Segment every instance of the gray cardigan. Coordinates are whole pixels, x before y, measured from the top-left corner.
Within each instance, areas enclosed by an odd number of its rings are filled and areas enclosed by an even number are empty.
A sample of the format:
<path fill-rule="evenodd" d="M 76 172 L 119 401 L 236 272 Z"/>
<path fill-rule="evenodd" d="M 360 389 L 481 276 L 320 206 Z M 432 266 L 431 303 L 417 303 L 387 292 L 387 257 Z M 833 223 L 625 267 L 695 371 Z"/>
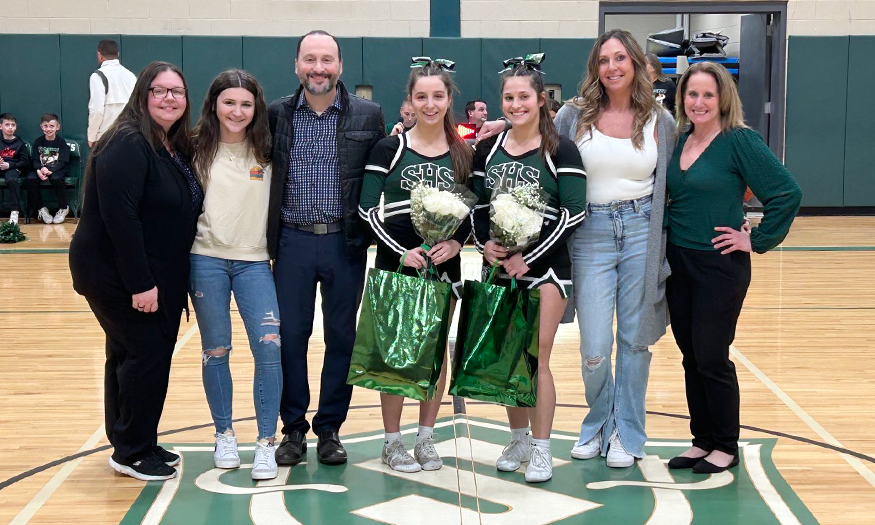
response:
<path fill-rule="evenodd" d="M 647 256 L 645 266 L 645 283 L 644 310 L 638 332 L 633 340 L 633 347 L 645 347 L 653 345 L 665 334 L 669 319 L 665 295 L 666 280 L 671 272 L 666 259 L 666 248 L 667 236 L 663 223 L 666 193 L 666 169 L 676 146 L 677 136 L 676 123 L 667 111 L 661 110 L 657 125 L 658 133 L 658 154 L 651 208 L 650 223 L 647 239 Z M 559 111 L 555 119 L 555 123 L 561 136 L 565 136 L 574 141 L 577 125 L 578 110 L 572 105 L 566 103 Z M 572 322 L 574 315 L 574 302 L 570 300 L 562 322 Z M 573 237 L 567 244 L 572 252 Z"/>

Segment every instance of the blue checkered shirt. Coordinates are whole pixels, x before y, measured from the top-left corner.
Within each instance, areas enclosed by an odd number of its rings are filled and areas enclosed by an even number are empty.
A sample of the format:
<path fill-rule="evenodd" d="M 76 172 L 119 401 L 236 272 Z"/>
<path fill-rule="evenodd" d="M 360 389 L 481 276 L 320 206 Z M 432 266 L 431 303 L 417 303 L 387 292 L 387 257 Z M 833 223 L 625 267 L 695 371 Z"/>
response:
<path fill-rule="evenodd" d="M 341 185 L 338 166 L 337 145 L 337 122 L 340 109 L 340 89 L 334 101 L 319 117 L 309 106 L 303 93 L 299 97 L 298 103 L 293 114 L 293 145 L 290 152 L 289 171 L 286 181 L 281 211 L 282 219 L 285 223 L 306 225 L 336 222 L 342 220 L 343 212 Z"/>

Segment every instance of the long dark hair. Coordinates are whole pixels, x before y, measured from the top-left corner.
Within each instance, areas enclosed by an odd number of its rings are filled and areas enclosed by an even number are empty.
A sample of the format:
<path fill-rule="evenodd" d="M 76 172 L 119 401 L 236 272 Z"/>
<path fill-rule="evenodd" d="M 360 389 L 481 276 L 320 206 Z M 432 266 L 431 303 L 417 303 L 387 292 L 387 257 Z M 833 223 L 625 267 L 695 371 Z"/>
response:
<path fill-rule="evenodd" d="M 262 88 L 254 77 L 244 70 L 231 69 L 223 72 L 214 78 L 209 88 L 203 104 L 200 118 L 193 132 L 194 167 L 202 186 L 206 187 L 210 177 L 210 168 L 217 152 L 220 139 L 220 125 L 216 112 L 218 96 L 225 90 L 232 88 L 242 88 L 250 92 L 254 98 L 254 114 L 252 120 L 246 129 L 246 138 L 252 153 L 259 163 L 266 166 L 270 161 L 271 137 L 268 124 L 267 111 Z"/>
<path fill-rule="evenodd" d="M 541 73 L 532 69 L 525 67 L 516 67 L 501 75 L 501 92 L 503 93 L 505 85 L 508 79 L 514 77 L 519 77 L 528 78 L 532 87 L 535 92 L 538 99 L 544 102 L 539 108 L 538 117 L 538 126 L 541 137 L 540 153 L 544 155 L 548 154 L 553 155 L 557 153 L 560 138 L 558 132 L 549 112 L 549 107 L 547 103 L 545 85 Z"/>
<path fill-rule="evenodd" d="M 456 182 L 463 184 L 467 182 L 472 170 L 473 156 L 473 150 L 457 133 L 455 120 L 453 115 L 452 96 L 454 91 L 458 91 L 455 84 L 448 71 L 433 62 L 423 66 L 411 69 L 407 85 L 407 91 L 408 97 L 412 98 L 414 88 L 417 81 L 421 78 L 432 76 L 437 76 L 443 83 L 447 90 L 447 95 L 451 99 L 443 120 L 443 126 L 446 138 L 448 144 Z"/>
<path fill-rule="evenodd" d="M 175 65 L 167 62 L 156 61 L 147 65 L 140 73 L 128 102 L 115 121 L 96 143 L 92 149 L 82 186 L 82 195 L 84 196 L 85 186 L 93 175 L 96 159 L 116 137 L 134 133 L 142 135 L 156 152 L 165 146 L 161 143 L 166 138 L 172 150 L 186 160 L 191 159 L 192 148 L 190 138 L 190 104 L 187 86 L 182 70 Z M 151 118 L 148 108 L 151 84 L 157 75 L 169 71 L 175 73 L 182 79 L 186 92 L 185 98 L 186 106 L 182 116 L 171 126 L 167 133 Z"/>
<path fill-rule="evenodd" d="M 579 141 L 591 131 L 609 101 L 607 93 L 599 78 L 599 57 L 602 45 L 610 39 L 616 39 L 624 46 L 633 64 L 634 77 L 631 88 L 631 108 L 634 113 L 632 140 L 634 148 L 640 150 L 644 145 L 644 127 L 652 117 L 656 104 L 653 94 L 653 86 L 646 69 L 646 57 L 639 44 L 629 32 L 618 29 L 612 29 L 599 36 L 594 45 L 588 58 L 585 76 L 579 86 L 579 93 L 570 102 L 579 110 L 575 142 Z"/>

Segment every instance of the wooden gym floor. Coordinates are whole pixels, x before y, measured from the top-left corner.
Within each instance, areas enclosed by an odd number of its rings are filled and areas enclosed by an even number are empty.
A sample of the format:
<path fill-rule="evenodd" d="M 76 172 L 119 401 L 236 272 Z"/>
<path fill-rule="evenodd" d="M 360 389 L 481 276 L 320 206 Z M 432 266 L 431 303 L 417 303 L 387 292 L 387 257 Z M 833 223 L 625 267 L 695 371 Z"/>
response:
<path fill-rule="evenodd" d="M 742 439 L 778 438 L 772 456 L 777 469 L 820 524 L 875 524 L 875 288 L 875 217 L 799 217 L 781 249 L 753 258 L 753 282 L 741 316 L 733 351 L 742 391 Z M 66 250 L 75 225 L 70 221 L 63 225 L 29 224 L 22 228 L 30 240 L 14 245 L 0 245 L 0 435 L 7 442 L 0 446 L 0 523 L 120 523 L 145 484 L 113 474 L 107 463 L 107 450 L 69 458 L 107 444 L 102 427 L 103 336 L 86 303 L 71 287 Z M 193 317 L 181 327 L 161 431 L 175 431 L 162 442 L 212 444 L 211 420 L 201 385 L 199 337 Z M 655 439 L 689 440 L 686 409 L 679 353 L 670 334 L 654 346 L 648 397 L 648 435 Z M 552 358 L 560 405 L 556 413 L 555 430 L 576 433 L 585 411 L 576 325 L 561 326 Z M 251 395 L 252 359 L 245 347 L 242 322 L 235 316 L 232 370 L 237 388 L 234 418 L 253 416 Z M 381 429 L 377 394 L 356 388 L 344 435 Z M 321 320 L 317 319 L 311 343 L 310 369 L 315 408 L 323 346 Z M 468 404 L 469 415 L 504 423 L 504 411 L 494 406 Z M 252 442 L 256 434 L 254 422 L 248 418 L 235 426 L 242 442 Z M 465 252 L 466 273 L 477 272 L 477 255 Z M 416 409 L 406 408 L 403 424 L 416 422 Z M 452 416 L 452 405 L 446 402 L 439 417 Z"/>

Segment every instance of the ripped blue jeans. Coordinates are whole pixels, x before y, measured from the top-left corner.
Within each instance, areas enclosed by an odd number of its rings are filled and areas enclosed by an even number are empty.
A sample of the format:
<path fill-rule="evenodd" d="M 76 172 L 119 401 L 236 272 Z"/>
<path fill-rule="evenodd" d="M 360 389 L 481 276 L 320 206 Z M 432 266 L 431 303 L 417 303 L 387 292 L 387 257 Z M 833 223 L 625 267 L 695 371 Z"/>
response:
<path fill-rule="evenodd" d="M 232 428 L 232 382 L 229 363 L 231 348 L 231 317 L 230 304 L 232 291 L 246 330 L 255 366 L 253 394 L 258 431 L 258 439 L 275 437 L 283 379 L 281 365 L 280 319 L 273 276 L 268 261 L 238 261 L 191 254 L 190 291 L 202 340 L 202 373 L 204 388 L 216 430 L 220 433 Z"/>

